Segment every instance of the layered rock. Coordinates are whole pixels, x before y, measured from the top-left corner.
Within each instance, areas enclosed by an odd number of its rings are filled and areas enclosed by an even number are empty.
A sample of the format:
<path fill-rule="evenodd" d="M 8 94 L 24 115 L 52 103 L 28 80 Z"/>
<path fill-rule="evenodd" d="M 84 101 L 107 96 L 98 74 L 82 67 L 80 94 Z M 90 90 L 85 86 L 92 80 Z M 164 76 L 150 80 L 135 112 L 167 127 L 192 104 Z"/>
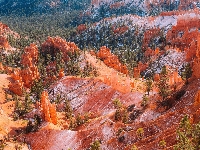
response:
<path fill-rule="evenodd" d="M 102 46 L 97 54 L 97 58 L 98 56 L 107 66 L 112 68 L 124 74 L 128 74 L 128 71 L 127 66 L 121 64 L 117 56 L 111 53 L 110 49 L 105 46 L 103 46 L 103 48 Z"/>
<path fill-rule="evenodd" d="M 41 111 L 43 115 L 44 120 L 48 122 L 50 122 L 56 125 L 57 123 L 57 117 L 56 110 L 56 106 L 55 104 L 51 104 L 48 97 L 48 93 L 47 91 L 43 91 L 41 95 Z"/>

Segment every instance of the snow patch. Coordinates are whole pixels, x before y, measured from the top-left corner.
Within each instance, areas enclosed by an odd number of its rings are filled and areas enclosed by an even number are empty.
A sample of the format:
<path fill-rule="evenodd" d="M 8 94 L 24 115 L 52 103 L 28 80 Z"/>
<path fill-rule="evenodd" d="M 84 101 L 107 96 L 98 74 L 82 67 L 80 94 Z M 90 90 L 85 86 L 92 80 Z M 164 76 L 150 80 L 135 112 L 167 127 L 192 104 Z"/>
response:
<path fill-rule="evenodd" d="M 52 139 L 54 139 L 52 144 L 52 148 L 51 146 L 50 150 L 54 150 L 69 149 L 69 148 L 72 149 L 78 149 L 79 145 L 79 143 L 77 141 L 77 133 L 78 132 L 69 130 L 66 130 L 56 133 Z"/>
<path fill-rule="evenodd" d="M 158 116 L 159 118 L 160 114 L 150 110 L 151 111 L 147 111 L 142 114 L 139 118 L 139 120 L 138 118 L 139 122 L 147 122 L 145 121 L 155 120 Z"/>

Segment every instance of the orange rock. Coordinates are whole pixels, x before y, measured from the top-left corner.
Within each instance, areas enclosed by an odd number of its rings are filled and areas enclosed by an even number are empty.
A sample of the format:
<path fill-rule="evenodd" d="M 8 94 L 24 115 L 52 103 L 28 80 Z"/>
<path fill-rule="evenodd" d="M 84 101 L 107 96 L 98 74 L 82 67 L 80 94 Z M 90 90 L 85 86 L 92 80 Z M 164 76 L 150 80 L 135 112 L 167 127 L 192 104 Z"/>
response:
<path fill-rule="evenodd" d="M 15 70 L 12 74 L 11 72 L 11 77 L 13 80 L 14 81 L 10 83 L 8 87 L 9 87 L 9 90 L 13 92 L 13 93 L 18 95 L 21 96 L 22 96 L 23 92 L 23 88 L 24 84 L 23 84 L 21 75 L 20 74 L 20 70 Z"/>
<path fill-rule="evenodd" d="M 104 60 L 105 59 L 109 57 L 110 55 L 111 57 L 111 53 L 110 49 L 105 46 L 102 46 L 97 54 L 97 58 L 98 56 L 99 58 Z"/>
<path fill-rule="evenodd" d="M 159 74 L 155 74 L 154 77 L 153 77 L 155 82 L 158 82 L 160 79 L 160 75 Z"/>
<path fill-rule="evenodd" d="M 139 78 L 140 76 L 140 69 L 137 68 L 139 67 L 134 67 L 134 72 L 133 70 L 134 74 L 134 78 Z"/>
<path fill-rule="evenodd" d="M 90 50 L 90 53 L 92 56 L 96 56 L 96 54 L 94 50 Z"/>
<path fill-rule="evenodd" d="M 10 91 L 11 91 L 15 94 L 20 95 L 18 96 L 22 96 L 23 92 L 23 82 L 21 80 L 17 80 L 15 81 L 11 84 L 8 85 Z"/>
<path fill-rule="evenodd" d="M 45 91 L 43 91 L 41 95 L 41 110 L 43 114 L 44 120 L 48 122 L 50 122 L 54 124 L 57 124 L 57 119 L 56 108 L 55 104 L 51 104 L 48 98 L 48 93 Z"/>
<path fill-rule="evenodd" d="M 154 55 L 155 53 L 152 49 L 148 48 L 145 52 L 145 54 L 144 52 L 145 57 L 150 57 Z"/>
<path fill-rule="evenodd" d="M 87 29 L 86 25 L 84 24 L 80 24 L 77 28 L 78 33 L 81 33 Z"/>
<path fill-rule="evenodd" d="M 200 59 L 197 59 L 197 57 L 194 61 L 192 69 L 193 73 L 193 77 L 198 78 L 200 78 L 200 70 L 199 72 L 200 68 Z"/>
<path fill-rule="evenodd" d="M 131 88 L 134 88 L 135 87 L 135 83 L 133 82 L 130 83 Z"/>
<path fill-rule="evenodd" d="M 51 121 L 53 124 L 57 124 L 57 120 L 56 107 L 55 102 L 54 104 L 50 104 L 49 111 L 51 119 Z"/>
<path fill-rule="evenodd" d="M 0 71 L 4 71 L 4 67 L 2 63 L 0 61 Z"/>
<path fill-rule="evenodd" d="M 98 56 L 107 66 L 112 68 L 122 73 L 127 74 L 128 74 L 128 70 L 127 66 L 121 64 L 117 56 L 111 53 L 110 49 L 105 46 L 102 46 L 97 54 L 97 58 Z"/>
<path fill-rule="evenodd" d="M 155 55 L 158 55 L 160 53 L 160 49 L 157 47 L 155 50 Z"/>
<path fill-rule="evenodd" d="M 55 38 L 49 37 L 48 37 L 46 41 L 42 44 L 42 51 L 50 54 L 56 56 L 57 51 L 58 52 L 62 52 L 63 56 L 63 60 L 68 62 L 69 58 L 68 54 L 71 53 L 79 52 L 79 49 L 74 42 L 67 42 L 63 39 L 59 37 L 53 37 Z"/>
<path fill-rule="evenodd" d="M 35 66 L 21 70 L 21 75 L 23 83 L 24 81 L 24 86 L 28 88 L 30 88 L 34 81 L 34 80 L 39 79 L 40 75 L 37 67 Z"/>
<path fill-rule="evenodd" d="M 194 101 L 194 106 L 199 106 L 200 104 L 200 90 L 196 93 Z"/>
<path fill-rule="evenodd" d="M 8 49 L 12 48 L 11 47 L 6 38 L 2 36 L 0 36 L 0 48 Z"/>
<path fill-rule="evenodd" d="M 138 63 L 138 68 L 140 71 L 141 72 L 147 69 L 148 65 L 149 64 L 144 64 L 141 62 Z"/>
<path fill-rule="evenodd" d="M 129 27 L 124 25 L 124 26 L 119 27 L 115 29 L 116 28 L 112 27 L 113 32 L 116 34 L 122 34 L 126 32 L 129 28 Z"/>
<path fill-rule="evenodd" d="M 64 69 L 60 69 L 59 74 L 59 79 L 60 79 L 65 76 Z"/>

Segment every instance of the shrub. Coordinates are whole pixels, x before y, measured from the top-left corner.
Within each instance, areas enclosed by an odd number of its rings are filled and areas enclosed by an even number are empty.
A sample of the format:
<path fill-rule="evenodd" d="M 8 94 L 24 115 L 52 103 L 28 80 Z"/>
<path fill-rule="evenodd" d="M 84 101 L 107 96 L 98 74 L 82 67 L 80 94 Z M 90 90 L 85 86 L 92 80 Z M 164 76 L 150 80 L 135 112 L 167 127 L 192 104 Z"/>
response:
<path fill-rule="evenodd" d="M 144 129 L 142 128 L 138 128 L 136 132 L 137 137 L 142 138 L 142 137 L 144 133 Z"/>
<path fill-rule="evenodd" d="M 100 141 L 99 140 L 95 140 L 90 146 L 90 149 L 93 150 L 100 150 Z"/>

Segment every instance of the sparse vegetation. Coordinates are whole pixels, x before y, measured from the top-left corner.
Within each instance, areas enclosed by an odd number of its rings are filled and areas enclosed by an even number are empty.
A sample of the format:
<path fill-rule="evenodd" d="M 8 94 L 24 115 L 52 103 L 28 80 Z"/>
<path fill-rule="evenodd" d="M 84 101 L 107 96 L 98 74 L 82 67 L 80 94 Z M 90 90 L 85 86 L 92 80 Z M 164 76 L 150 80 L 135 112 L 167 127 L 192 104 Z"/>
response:
<path fill-rule="evenodd" d="M 159 146 L 164 149 L 166 147 L 166 143 L 165 140 L 161 140 L 159 143 Z"/>
<path fill-rule="evenodd" d="M 99 140 L 95 140 L 90 146 L 90 150 L 100 150 L 100 144 L 101 144 Z"/>
<path fill-rule="evenodd" d="M 180 123 L 179 128 L 177 130 L 177 144 L 174 145 L 174 149 L 177 150 L 181 149 L 182 150 L 198 150 L 200 147 L 200 123 L 194 124 L 194 125 L 190 123 L 190 120 L 188 116 L 186 114 L 182 119 Z"/>
<path fill-rule="evenodd" d="M 158 84 L 159 92 L 160 97 L 161 95 L 163 102 L 170 94 L 170 90 L 167 80 L 168 82 L 168 78 L 167 74 L 168 74 L 166 66 L 165 65 L 162 69 L 160 76 L 160 80 Z"/>
<path fill-rule="evenodd" d="M 136 132 L 136 134 L 138 138 L 142 138 L 144 134 L 144 129 L 142 128 L 138 128 Z"/>
<path fill-rule="evenodd" d="M 188 80 L 192 75 L 192 69 L 189 63 L 185 65 L 183 69 L 182 67 L 183 71 L 181 73 L 181 77 L 185 80 L 185 84 L 188 84 Z"/>

